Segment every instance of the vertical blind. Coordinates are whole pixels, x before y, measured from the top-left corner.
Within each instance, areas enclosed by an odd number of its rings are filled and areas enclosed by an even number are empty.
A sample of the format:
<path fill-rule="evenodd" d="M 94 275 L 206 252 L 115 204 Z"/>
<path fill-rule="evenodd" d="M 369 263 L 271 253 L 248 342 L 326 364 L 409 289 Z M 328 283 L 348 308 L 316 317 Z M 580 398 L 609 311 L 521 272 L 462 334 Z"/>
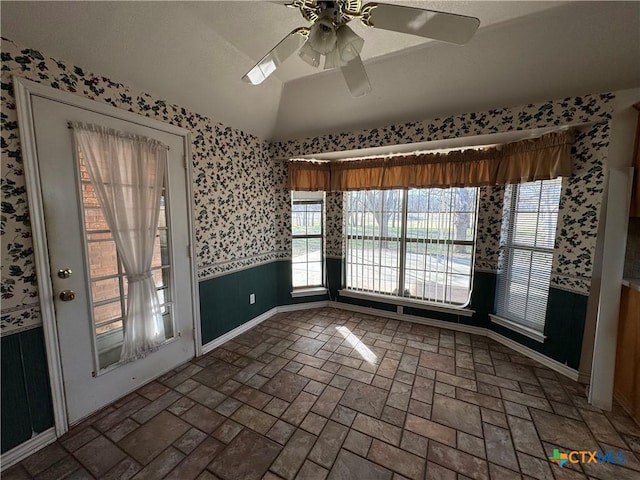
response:
<path fill-rule="evenodd" d="M 553 253 L 562 183 L 561 178 L 551 179 L 506 186 L 504 217 L 507 223 L 503 231 L 502 268 L 499 276 L 497 298 L 497 314 L 506 319 L 513 321 L 543 334 L 553 258 Z"/>

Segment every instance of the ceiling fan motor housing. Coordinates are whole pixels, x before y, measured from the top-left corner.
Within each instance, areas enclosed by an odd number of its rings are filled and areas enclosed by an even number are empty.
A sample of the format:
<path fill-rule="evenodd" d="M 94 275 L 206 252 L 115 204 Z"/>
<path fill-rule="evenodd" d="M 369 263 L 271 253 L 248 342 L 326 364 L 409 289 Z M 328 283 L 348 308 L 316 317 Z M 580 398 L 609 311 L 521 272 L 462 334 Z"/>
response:
<path fill-rule="evenodd" d="M 299 6 L 302 16 L 307 20 L 312 23 L 316 22 L 320 18 L 331 17 L 335 26 L 349 22 L 355 16 L 359 16 L 362 4 L 361 0 L 343 0 L 331 1 L 303 0 Z"/>

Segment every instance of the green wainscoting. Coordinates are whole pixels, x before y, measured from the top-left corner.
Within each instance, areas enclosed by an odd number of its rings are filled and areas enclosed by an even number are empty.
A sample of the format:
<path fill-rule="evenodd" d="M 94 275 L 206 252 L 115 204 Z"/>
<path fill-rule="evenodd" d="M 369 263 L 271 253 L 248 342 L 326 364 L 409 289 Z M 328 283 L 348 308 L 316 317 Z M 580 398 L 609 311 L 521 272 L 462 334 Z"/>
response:
<path fill-rule="evenodd" d="M 46 356 L 42 328 L 38 327 L 22 332 L 2 337 L 0 346 L 1 364 L 1 449 L 3 453 L 30 439 L 34 433 L 39 433 L 53 427 L 54 423 Z"/>
<path fill-rule="evenodd" d="M 273 308 L 277 303 L 278 288 L 277 281 L 277 262 L 271 262 L 204 281 L 199 283 L 200 309 L 203 345 L 250 320 Z M 251 293 L 255 294 L 256 302 L 252 305 L 248 302 Z"/>
<path fill-rule="evenodd" d="M 330 298 L 335 301 L 338 297 L 338 292 L 342 287 L 342 283 L 343 263 L 341 258 L 331 258 L 326 258 L 327 279 L 328 285 Z"/>
<path fill-rule="evenodd" d="M 202 343 L 206 344 L 277 306 L 328 300 L 328 294 L 295 298 L 291 297 L 291 260 L 282 260 L 263 264 L 199 282 L 201 323 L 202 329 Z M 256 301 L 252 306 L 249 302 L 249 297 L 251 293 L 255 293 Z"/>
<path fill-rule="evenodd" d="M 488 328 L 490 324 L 488 315 L 494 312 L 494 307 L 496 292 L 497 273 L 493 272 L 486 272 L 474 271 L 473 286 L 471 301 L 469 307 L 475 312 L 472 318 L 473 325 L 481 327 Z"/>

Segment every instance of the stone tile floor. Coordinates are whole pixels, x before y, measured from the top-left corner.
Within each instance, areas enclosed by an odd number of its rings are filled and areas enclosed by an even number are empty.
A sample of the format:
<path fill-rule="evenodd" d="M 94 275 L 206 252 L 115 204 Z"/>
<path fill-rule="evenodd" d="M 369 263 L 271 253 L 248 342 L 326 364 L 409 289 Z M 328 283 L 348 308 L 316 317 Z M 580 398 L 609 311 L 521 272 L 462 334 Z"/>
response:
<path fill-rule="evenodd" d="M 607 413 L 587 405 L 584 387 L 484 337 L 327 308 L 280 314 L 205 356 L 193 360 L 95 414 L 54 443 L 1 475 L 3 479 L 194 479 L 207 480 L 308 479 L 528 479 L 574 480 L 583 479 L 640 480 L 640 428 L 618 407 Z M 560 467 L 547 459 L 554 450 L 595 450 L 623 452 L 625 465 L 584 463 Z"/>

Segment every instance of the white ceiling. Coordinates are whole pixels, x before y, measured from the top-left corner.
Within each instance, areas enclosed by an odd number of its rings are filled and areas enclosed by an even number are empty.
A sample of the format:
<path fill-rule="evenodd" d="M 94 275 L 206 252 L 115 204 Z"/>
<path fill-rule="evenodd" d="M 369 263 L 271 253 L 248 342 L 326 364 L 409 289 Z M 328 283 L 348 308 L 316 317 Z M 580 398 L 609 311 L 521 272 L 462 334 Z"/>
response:
<path fill-rule="evenodd" d="M 581 94 L 640 86 L 640 2 L 568 2 L 396 1 L 389 2 L 475 16 L 481 20 L 481 27 L 470 43 L 462 47 L 365 27 L 356 20 L 349 24 L 366 40 L 362 54 L 373 90 L 367 97 L 351 98 L 339 72 L 315 70 L 294 55 L 273 75 L 258 87 L 246 84 L 239 79 L 260 58 L 292 29 L 307 24 L 298 11 L 274 2 L 11 2 L 1 1 L 1 36 L 155 95 L 227 124 L 271 140 L 362 128 Z"/>

